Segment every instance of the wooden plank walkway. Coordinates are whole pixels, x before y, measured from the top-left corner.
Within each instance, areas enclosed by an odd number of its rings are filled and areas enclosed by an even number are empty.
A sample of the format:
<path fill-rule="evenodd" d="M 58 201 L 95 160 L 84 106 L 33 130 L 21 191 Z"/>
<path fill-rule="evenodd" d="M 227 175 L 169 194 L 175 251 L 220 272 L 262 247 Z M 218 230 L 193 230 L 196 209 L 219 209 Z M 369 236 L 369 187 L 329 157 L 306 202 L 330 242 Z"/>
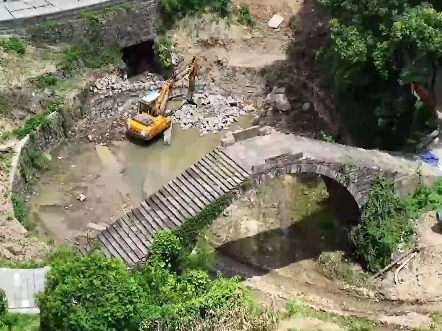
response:
<path fill-rule="evenodd" d="M 239 187 L 250 174 L 242 168 L 219 148 L 207 154 L 199 161 L 169 182 L 142 202 L 139 207 L 135 208 L 98 234 L 96 238 L 106 256 L 119 258 L 130 267 L 143 262 L 146 258 L 154 236 L 158 231 L 175 229 L 183 224 L 187 218 L 194 216 L 212 202 L 224 195 Z M 87 254 L 88 247 L 80 248 L 81 254 Z"/>

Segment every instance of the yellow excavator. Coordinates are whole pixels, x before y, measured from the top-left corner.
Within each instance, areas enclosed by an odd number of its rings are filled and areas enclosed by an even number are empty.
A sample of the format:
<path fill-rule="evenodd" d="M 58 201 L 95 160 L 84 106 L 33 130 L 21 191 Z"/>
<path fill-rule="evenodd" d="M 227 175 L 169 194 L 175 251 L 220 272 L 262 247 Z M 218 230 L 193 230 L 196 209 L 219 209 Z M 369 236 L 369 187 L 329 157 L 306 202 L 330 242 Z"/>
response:
<path fill-rule="evenodd" d="M 189 76 L 189 83 L 187 99 L 189 102 L 193 103 L 193 95 L 195 87 L 195 83 L 197 72 L 197 62 L 195 56 L 183 69 L 182 69 L 171 78 L 166 81 L 159 92 L 155 91 L 151 91 L 139 100 L 138 105 L 138 113 L 127 121 L 127 133 L 143 140 L 150 140 L 167 130 L 171 125 L 171 121 L 163 115 L 169 96 L 170 90 L 182 79 L 187 76 Z"/>

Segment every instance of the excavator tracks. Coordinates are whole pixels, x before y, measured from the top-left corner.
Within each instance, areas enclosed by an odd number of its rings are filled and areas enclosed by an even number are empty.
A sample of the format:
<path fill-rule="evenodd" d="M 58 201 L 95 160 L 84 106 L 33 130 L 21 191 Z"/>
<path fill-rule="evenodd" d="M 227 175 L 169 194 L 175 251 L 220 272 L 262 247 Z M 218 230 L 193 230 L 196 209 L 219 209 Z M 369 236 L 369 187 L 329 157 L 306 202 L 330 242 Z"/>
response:
<path fill-rule="evenodd" d="M 207 154 L 199 161 L 186 170 L 177 177 L 169 182 L 142 202 L 139 207 L 135 208 L 95 236 L 101 248 L 106 256 L 119 258 L 130 267 L 143 263 L 148 255 L 149 248 L 152 244 L 154 235 L 159 231 L 175 229 L 180 226 L 189 218 L 199 213 L 209 204 L 224 195 L 238 188 L 250 175 L 219 148 Z M 87 246 L 79 250 L 85 256 L 91 247 Z"/>

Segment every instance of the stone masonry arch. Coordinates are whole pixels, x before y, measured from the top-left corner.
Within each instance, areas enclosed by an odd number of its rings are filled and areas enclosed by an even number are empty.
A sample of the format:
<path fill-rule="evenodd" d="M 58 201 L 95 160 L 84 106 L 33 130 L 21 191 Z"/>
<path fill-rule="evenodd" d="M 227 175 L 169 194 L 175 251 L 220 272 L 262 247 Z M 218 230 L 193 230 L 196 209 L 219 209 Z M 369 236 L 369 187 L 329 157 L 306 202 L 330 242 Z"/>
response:
<path fill-rule="evenodd" d="M 362 168 L 346 164 L 320 161 L 304 158 L 302 153 L 296 154 L 283 154 L 266 160 L 265 164 L 252 167 L 252 173 L 251 177 L 255 185 L 263 183 L 275 178 L 290 174 L 294 175 L 304 173 L 320 175 L 325 184 L 337 216 L 344 223 L 351 223 L 355 221 L 359 218 L 361 208 L 368 198 L 368 194 L 374 177 L 381 174 L 386 175 L 382 170 L 375 168 Z"/>

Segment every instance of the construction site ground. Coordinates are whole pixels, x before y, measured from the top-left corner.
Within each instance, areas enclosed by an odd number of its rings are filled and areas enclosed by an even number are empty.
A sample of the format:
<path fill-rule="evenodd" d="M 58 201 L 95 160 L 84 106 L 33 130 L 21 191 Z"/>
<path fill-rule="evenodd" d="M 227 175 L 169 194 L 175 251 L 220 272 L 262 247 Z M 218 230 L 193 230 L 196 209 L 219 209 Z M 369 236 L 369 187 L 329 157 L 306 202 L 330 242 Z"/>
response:
<path fill-rule="evenodd" d="M 349 248 L 345 230 L 335 220 L 322 182 L 316 178 L 288 177 L 251 191 L 235 202 L 224 215 L 214 223 L 208 234 L 209 241 L 216 249 L 216 267 L 231 275 L 239 274 L 263 302 L 282 305 L 291 297 L 300 298 L 319 310 L 345 317 L 353 315 L 370 320 L 380 329 L 427 327 L 432 323 L 431 312 L 442 310 L 440 285 L 439 258 L 442 254 L 434 215 L 427 215 L 418 225 L 418 241 L 425 248 L 399 273 L 400 283 L 394 284 L 394 269 L 375 282 L 367 282 L 358 265 L 348 256 Z M 136 110 L 135 104 L 140 94 L 161 85 L 161 79 L 146 73 L 127 82 L 111 74 L 84 71 L 79 76 L 64 78 L 61 93 L 68 96 L 99 77 L 101 81 L 96 90 L 91 91 L 87 107 L 89 116 L 79 123 L 76 137 L 51 154 L 51 169 L 42 175 L 27 199 L 30 215 L 36 221 L 38 234 L 44 239 L 75 242 L 80 234 L 87 232 L 89 223 L 111 222 L 190 165 L 218 144 L 222 130 L 200 136 L 201 132 L 192 128 L 186 130 L 175 124 L 171 146 L 165 146 L 161 139 L 147 145 L 127 140 L 124 135 L 126 118 Z M 246 127 L 258 122 L 274 126 L 281 130 L 317 138 L 330 130 L 327 124 L 315 110 L 300 80 L 316 86 L 318 77 L 314 56 L 326 32 L 326 24 L 321 21 L 320 10 L 313 1 L 283 1 L 245 0 L 256 23 L 254 28 L 239 26 L 208 16 L 184 19 L 170 34 L 175 44 L 175 51 L 185 61 L 196 55 L 200 66 L 199 76 L 207 85 L 202 93 L 211 96 L 215 93 L 240 100 L 247 110 L 231 128 Z M 10 114 L 0 114 L 1 130 L 9 130 L 40 110 L 38 100 L 56 88 L 41 90 L 31 84 L 30 80 L 47 72 L 55 72 L 60 50 L 50 48 L 42 50 L 28 44 L 26 55 L 22 57 L 1 52 L 5 70 L 0 72 L 1 90 L 21 92 L 13 98 L 29 102 L 12 105 Z M 8 217 L 5 190 L 9 175 L 8 170 L 9 155 L 0 153 L 2 164 L 0 173 L 0 256 L 8 259 L 23 260 L 44 256 L 48 245 L 24 234 Z M 302 314 L 282 324 L 280 330 L 295 329 L 338 331 L 352 329 L 350 324 L 312 314 Z M 285 92 L 292 108 L 286 111 L 268 110 L 265 99 L 274 89 L 286 87 Z M 276 12 L 285 18 L 279 29 L 270 29 L 266 23 Z M 127 83 L 127 89 L 111 96 L 116 87 Z M 11 139 L 1 145 L 15 142 Z"/>

